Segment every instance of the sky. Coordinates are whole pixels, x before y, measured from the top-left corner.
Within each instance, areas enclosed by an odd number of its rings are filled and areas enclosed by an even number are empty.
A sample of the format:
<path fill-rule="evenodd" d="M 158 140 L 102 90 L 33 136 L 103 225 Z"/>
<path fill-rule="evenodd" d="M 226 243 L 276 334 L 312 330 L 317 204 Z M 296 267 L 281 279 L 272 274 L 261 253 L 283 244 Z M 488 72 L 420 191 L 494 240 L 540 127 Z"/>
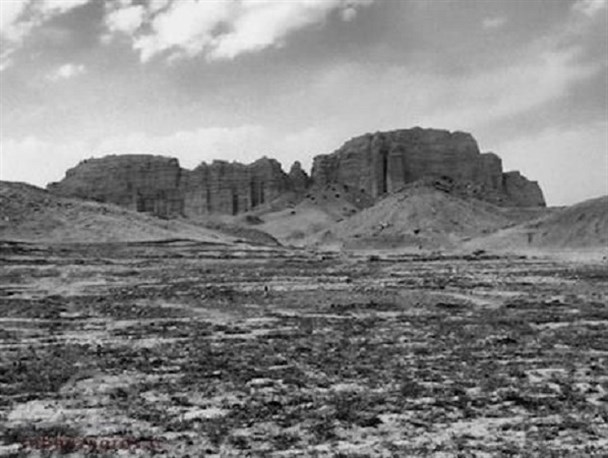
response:
<path fill-rule="evenodd" d="M 331 153 L 350 138 L 366 133 L 418 126 L 465 131 L 474 134 L 482 152 L 495 151 L 502 159 L 505 170 L 517 170 L 540 183 L 549 205 L 567 205 L 608 193 L 608 0 L 0 0 L 0 179 L 42 185 L 62 179 L 66 170 L 84 159 L 112 154 L 146 153 L 177 157 L 186 169 L 217 159 L 251 162 L 264 155 L 278 159 L 287 170 L 296 159 L 309 168 L 314 155 Z"/>

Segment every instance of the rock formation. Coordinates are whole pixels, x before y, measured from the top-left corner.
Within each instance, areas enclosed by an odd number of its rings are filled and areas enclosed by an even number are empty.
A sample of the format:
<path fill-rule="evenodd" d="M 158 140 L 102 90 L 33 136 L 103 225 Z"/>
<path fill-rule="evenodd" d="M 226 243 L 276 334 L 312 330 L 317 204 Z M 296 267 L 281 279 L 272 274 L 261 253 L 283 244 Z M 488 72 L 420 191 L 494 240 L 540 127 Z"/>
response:
<path fill-rule="evenodd" d="M 263 158 L 249 165 L 234 162 L 216 161 L 210 164 L 203 163 L 191 172 L 181 168 L 177 159 L 159 156 L 143 155 L 114 156 L 85 160 L 66 173 L 66 177 L 60 182 L 49 184 L 49 190 L 57 195 L 86 198 L 102 202 L 109 202 L 142 212 L 151 213 L 161 217 L 196 216 L 212 213 L 236 214 L 248 211 L 273 200 L 291 189 L 291 182 L 276 159 Z"/>
<path fill-rule="evenodd" d="M 168 157 L 147 155 L 112 155 L 97 159 L 90 159 L 83 161 L 74 168 L 68 170 L 64 179 L 60 182 L 49 185 L 48 190 L 56 194 L 67 197 L 78 197 L 120 205 L 136 211 L 150 213 L 163 217 L 170 217 L 182 214 L 184 203 L 180 186 L 183 171 L 180 167 L 177 159 Z"/>
<path fill-rule="evenodd" d="M 290 179 L 284 172 L 278 161 L 265 157 L 249 165 L 219 161 L 215 161 L 209 165 L 205 163 L 198 166 L 194 171 L 185 173 L 185 178 L 182 185 L 185 204 L 185 214 L 189 216 L 213 213 L 227 213 L 233 215 L 251 210 L 273 200 L 291 189 Z"/>
<path fill-rule="evenodd" d="M 291 182 L 292 188 L 296 193 L 300 194 L 304 193 L 311 183 L 309 177 L 303 169 L 300 162 L 296 161 L 292 166 L 289 173 L 289 179 Z"/>
<path fill-rule="evenodd" d="M 409 183 L 434 177 L 451 180 L 460 192 L 507 206 L 545 206 L 544 198 L 537 183 L 529 181 L 518 172 L 503 173 L 501 159 L 493 153 L 481 154 L 474 138 L 468 133 L 429 129 L 412 129 L 363 135 L 347 142 L 334 153 L 315 157 L 310 178 L 296 161 L 287 175 L 276 160 L 265 157 L 249 165 L 233 162 L 215 161 L 210 164 L 203 163 L 192 171 L 183 169 L 175 158 L 147 155 L 115 155 L 86 160 L 69 170 L 63 180 L 49 185 L 49 190 L 58 195 L 84 198 L 117 204 L 135 210 L 169 218 L 177 216 L 198 216 L 212 213 L 237 214 L 256 209 L 288 193 L 302 197 L 310 187 L 324 187 L 338 183 L 353 192 L 365 194 L 373 201 L 384 195 L 397 191 Z"/>
<path fill-rule="evenodd" d="M 502 179 L 502 185 L 505 192 L 513 206 L 546 206 L 543 194 L 537 182 L 533 182 L 524 177 L 519 171 L 512 171 L 503 174 Z"/>
<path fill-rule="evenodd" d="M 460 183 L 467 183 L 477 196 L 502 205 L 523 206 L 545 206 L 544 199 L 538 183 L 529 181 L 517 172 L 503 173 L 501 159 L 493 153 L 481 154 L 474 138 L 469 134 L 461 132 L 452 133 L 444 130 L 415 128 L 381 133 L 369 134 L 352 139 L 332 154 L 317 156 L 314 160 L 311 179 L 315 185 L 321 186 L 331 183 L 342 183 L 369 193 L 374 198 L 399 190 L 406 184 L 431 176 L 448 177 Z"/>

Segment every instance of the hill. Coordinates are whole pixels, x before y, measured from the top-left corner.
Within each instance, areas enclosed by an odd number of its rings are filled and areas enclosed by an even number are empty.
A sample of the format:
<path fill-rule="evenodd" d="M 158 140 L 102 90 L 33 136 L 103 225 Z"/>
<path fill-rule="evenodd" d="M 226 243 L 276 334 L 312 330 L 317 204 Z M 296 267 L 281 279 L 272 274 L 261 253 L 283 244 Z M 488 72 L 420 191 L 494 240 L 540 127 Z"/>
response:
<path fill-rule="evenodd" d="M 351 190 L 347 185 L 333 184 L 322 187 L 311 188 L 302 199 L 293 201 L 281 209 L 281 205 L 271 207 L 266 211 L 253 212 L 246 215 L 244 221 L 257 222 L 255 227 L 271 235 L 283 243 L 299 246 L 306 245 L 309 241 L 309 236 L 325 229 L 340 221 L 350 217 L 363 209 L 373 205 L 373 199 L 368 195 L 357 190 Z"/>
<path fill-rule="evenodd" d="M 563 208 L 544 217 L 503 230 L 499 231 L 494 234 L 471 241 L 467 246 L 471 248 L 510 250 L 519 251 L 525 249 L 592 249 L 596 248 L 608 250 L 608 196 L 585 201 L 569 207 Z"/>
<path fill-rule="evenodd" d="M 104 242 L 153 240 L 175 238 L 184 238 L 213 243 L 229 243 L 237 239 L 222 232 L 198 226 L 182 220 L 163 220 L 114 205 L 59 197 L 29 184 L 0 181 L 0 239 L 7 240 L 56 242 Z"/>
<path fill-rule="evenodd" d="M 536 216 L 547 209 L 528 210 L 503 208 L 474 198 L 468 198 L 442 190 L 424 181 L 407 186 L 397 193 L 389 195 L 374 205 L 332 226 L 313 237 L 314 245 L 337 245 L 346 248 L 383 248 L 406 247 L 418 249 L 456 249 L 464 241 L 487 234 Z"/>

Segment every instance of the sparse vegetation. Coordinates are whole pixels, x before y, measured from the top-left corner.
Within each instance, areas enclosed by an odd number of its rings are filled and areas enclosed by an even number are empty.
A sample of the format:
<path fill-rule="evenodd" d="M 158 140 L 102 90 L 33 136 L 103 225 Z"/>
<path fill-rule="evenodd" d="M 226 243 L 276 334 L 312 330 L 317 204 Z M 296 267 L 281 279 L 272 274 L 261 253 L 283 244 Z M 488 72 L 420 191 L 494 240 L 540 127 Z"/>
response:
<path fill-rule="evenodd" d="M 27 454 L 27 440 L 48 436 L 75 437 L 125 436 L 155 440 L 169 456 L 195 456 L 225 453 L 265 456 L 287 452 L 300 456 L 426 456 L 436 454 L 545 455 L 600 456 L 607 451 L 608 418 L 604 407 L 608 388 L 606 291 L 602 265 L 571 264 L 514 257 L 502 258 L 479 252 L 471 256 L 369 254 L 362 257 L 250 248 L 167 242 L 154 244 L 37 246 L 2 244 L 8 282 L 0 291 L 4 332 L 0 334 L 0 372 L 3 445 Z M 142 457 L 151 450 L 137 449 Z"/>

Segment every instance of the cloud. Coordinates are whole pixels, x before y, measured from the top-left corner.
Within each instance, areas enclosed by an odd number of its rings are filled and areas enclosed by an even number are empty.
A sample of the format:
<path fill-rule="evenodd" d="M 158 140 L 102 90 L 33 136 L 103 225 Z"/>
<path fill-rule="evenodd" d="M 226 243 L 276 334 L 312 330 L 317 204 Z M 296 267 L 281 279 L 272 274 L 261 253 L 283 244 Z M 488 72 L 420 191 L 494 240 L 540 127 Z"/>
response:
<path fill-rule="evenodd" d="M 106 22 L 109 31 L 131 33 L 133 44 L 143 62 L 165 53 L 172 59 L 188 57 L 203 54 L 210 60 L 231 60 L 242 54 L 258 52 L 265 49 L 281 47 L 293 32 L 324 23 L 333 11 L 337 11 L 343 21 L 355 20 L 358 8 L 371 5 L 375 0 L 292 0 L 286 1 L 264 0 L 156 0 L 147 4 L 144 13 L 143 6 L 122 5 L 109 13 Z"/>
<path fill-rule="evenodd" d="M 494 30 L 502 28 L 506 25 L 508 21 L 506 17 L 489 17 L 491 18 L 487 18 L 483 19 L 482 24 L 483 29 L 488 30 Z"/>
<path fill-rule="evenodd" d="M 202 54 L 209 60 L 231 60 L 241 55 L 284 46 L 288 37 L 296 31 L 323 24 L 335 11 L 343 21 L 349 22 L 355 20 L 359 9 L 372 4 L 376 0 L 290 0 L 286 1 L 268 0 L 154 0 L 144 3 L 136 3 L 131 0 L 107 0 L 105 23 L 108 34 L 101 37 L 103 42 L 109 41 L 113 35 L 124 34 L 131 38 L 133 46 L 144 62 L 163 54 L 172 60 Z M 0 5 L 1 10 L 0 33 L 2 48 L 0 55 L 0 69 L 8 67 L 12 55 L 31 31 L 52 18 L 92 2 L 94 0 L 1 0 Z"/>
<path fill-rule="evenodd" d="M 19 20 L 23 15 L 28 5 L 27 1 L 4 1 L 0 3 L 0 37 L 10 40 L 16 40 L 20 38 L 23 32 L 18 26 Z"/>
<path fill-rule="evenodd" d="M 243 2 L 240 10 L 236 14 L 232 23 L 232 30 L 227 33 L 217 36 L 208 55 L 211 59 L 232 59 L 241 54 L 258 51 L 271 47 L 278 47 L 282 46 L 286 37 L 292 32 L 324 21 L 330 12 L 334 10 L 341 10 L 343 19 L 354 19 L 353 13 L 355 4 L 337 0 L 311 1 L 297 1 L 283 2 L 262 1 L 256 2 Z"/>
<path fill-rule="evenodd" d="M 348 122 L 354 129 L 379 130 L 397 128 L 407 125 L 429 126 L 478 132 L 491 125 L 538 108 L 552 101 L 565 98 L 573 88 L 598 74 L 604 68 L 602 63 L 583 63 L 579 61 L 580 49 L 572 47 L 556 49 L 532 49 L 508 65 L 486 70 L 480 69 L 472 74 L 443 74 L 432 71 L 425 71 L 426 66 L 402 65 L 384 66 L 380 68 L 372 64 L 360 63 L 338 64 L 318 75 L 314 85 L 308 92 L 308 99 L 317 103 L 311 110 L 318 113 L 323 113 L 328 123 L 340 123 L 345 113 L 349 113 Z"/>
<path fill-rule="evenodd" d="M 214 30 L 221 24 L 228 20 L 230 16 L 230 11 L 233 7 L 232 2 L 212 1 L 201 2 L 190 0 L 181 0 L 173 3 L 168 10 L 158 14 L 150 23 L 151 33 L 134 37 L 134 48 L 139 51 L 142 61 L 146 61 L 158 54 L 168 50 L 174 50 L 173 55 L 191 56 L 199 53 L 212 42 Z"/>
<path fill-rule="evenodd" d="M 340 14 L 343 21 L 347 22 L 351 22 L 352 21 L 356 18 L 357 14 L 357 10 L 354 6 L 349 6 L 342 10 Z"/>
<path fill-rule="evenodd" d="M 550 50 L 532 54 L 513 63 L 508 67 L 480 73 L 473 76 L 456 77 L 450 82 L 435 81 L 437 87 L 433 99 L 439 102 L 438 97 L 443 96 L 451 109 L 441 109 L 429 110 L 427 121 L 464 128 L 473 128 L 523 113 L 542 106 L 551 101 L 566 97 L 572 87 L 598 74 L 604 66 L 594 63 L 582 63 L 578 61 L 580 50 L 576 48 L 566 48 L 559 50 Z"/>
<path fill-rule="evenodd" d="M 47 77 L 50 81 L 54 81 L 65 80 L 73 78 L 83 74 L 86 72 L 86 67 L 82 64 L 76 64 L 68 63 L 59 67 L 48 75 Z"/>
<path fill-rule="evenodd" d="M 601 11 L 607 9 L 608 4 L 608 0 L 579 0 L 574 3 L 572 7 L 573 11 L 584 14 L 589 17 L 593 17 L 594 16 Z"/>
<path fill-rule="evenodd" d="M 566 19 L 548 34 L 543 35 L 512 55 L 508 61 L 493 67 L 476 67 L 474 71 L 444 72 L 437 71 L 436 55 L 407 64 L 379 65 L 362 62 L 340 62 L 316 75 L 315 84 L 308 92 L 306 105 L 294 100 L 292 104 L 299 103 L 311 112 L 323 113 L 328 123 L 349 125 L 352 131 L 393 129 L 409 125 L 418 125 L 481 132 L 543 107 L 553 101 L 567 101 L 574 89 L 588 82 L 606 70 L 608 64 L 605 58 L 590 58 L 585 45 L 590 32 L 595 26 L 587 16 L 567 15 Z M 341 121 L 345 113 L 349 113 L 347 121 Z"/>
<path fill-rule="evenodd" d="M 140 5 L 132 5 L 110 11 L 105 18 L 105 22 L 106 26 L 111 33 L 120 32 L 131 35 L 142 26 L 145 15 L 145 8 Z"/>
<path fill-rule="evenodd" d="M 93 0 L 0 0 L 0 45 L 2 49 L 0 52 L 0 71 L 2 71 L 10 66 L 12 62 L 11 57 L 21 44 L 26 37 L 37 27 L 51 19 L 59 15 L 64 14 L 74 9 L 86 5 Z"/>
<path fill-rule="evenodd" d="M 36 7 L 43 15 L 49 15 L 62 14 L 67 12 L 77 7 L 84 6 L 92 0 L 43 0 L 40 2 L 32 2 L 32 5 Z"/>

